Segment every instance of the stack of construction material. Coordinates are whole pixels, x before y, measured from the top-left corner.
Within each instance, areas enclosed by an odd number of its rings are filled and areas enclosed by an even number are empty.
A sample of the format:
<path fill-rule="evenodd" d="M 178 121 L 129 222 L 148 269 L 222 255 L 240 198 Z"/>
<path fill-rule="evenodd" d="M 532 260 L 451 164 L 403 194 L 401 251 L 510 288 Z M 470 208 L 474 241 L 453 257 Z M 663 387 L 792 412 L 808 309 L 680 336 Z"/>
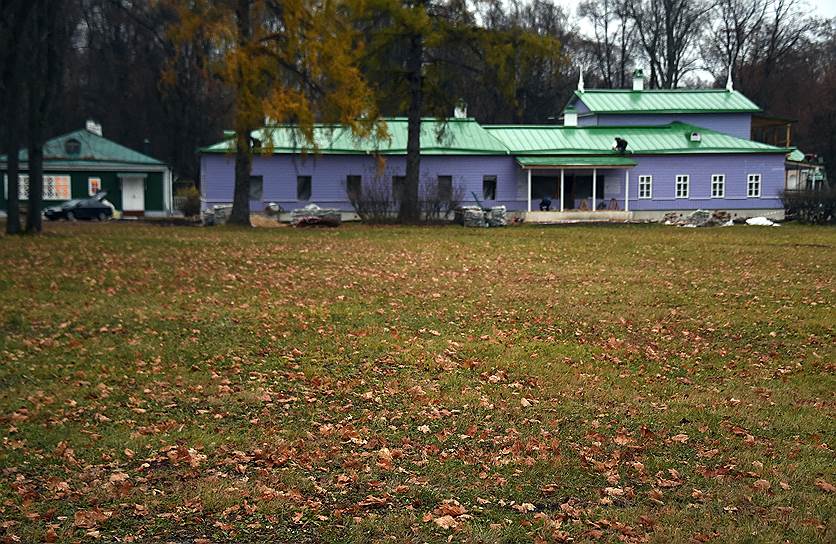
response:
<path fill-rule="evenodd" d="M 674 225 L 682 227 L 689 227 L 693 228 L 700 227 L 725 226 L 730 226 L 733 224 L 730 214 L 724 211 L 709 211 L 699 209 L 687 215 L 683 215 L 672 212 L 664 216 L 663 223 L 667 225 Z"/>
<path fill-rule="evenodd" d="M 488 225 L 486 220 L 485 213 L 480 207 L 462 207 L 462 225 L 466 227 L 487 227 Z"/>
<path fill-rule="evenodd" d="M 314 204 L 310 204 L 300 209 L 294 209 L 291 213 L 291 225 L 298 227 L 318 226 L 335 227 L 341 225 L 341 214 L 339 210 L 331 208 L 321 208 Z"/>
<path fill-rule="evenodd" d="M 505 206 L 497 206 L 489 208 L 484 208 L 476 206 L 462 206 L 455 210 L 454 221 L 466 227 L 499 227 L 507 225 L 507 211 Z"/>
<path fill-rule="evenodd" d="M 202 224 L 205 226 L 222 225 L 226 223 L 231 213 L 232 205 L 216 205 L 204 210 L 201 214 Z"/>
<path fill-rule="evenodd" d="M 486 213 L 487 226 L 491 227 L 503 227 L 507 225 L 507 211 L 505 206 L 493 206 Z"/>

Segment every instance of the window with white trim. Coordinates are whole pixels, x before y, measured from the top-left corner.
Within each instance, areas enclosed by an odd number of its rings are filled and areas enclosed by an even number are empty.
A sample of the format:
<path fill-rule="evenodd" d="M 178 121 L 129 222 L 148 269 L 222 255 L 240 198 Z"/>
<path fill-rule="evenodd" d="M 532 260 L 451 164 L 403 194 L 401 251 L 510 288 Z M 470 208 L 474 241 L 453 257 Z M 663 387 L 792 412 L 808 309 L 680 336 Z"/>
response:
<path fill-rule="evenodd" d="M 94 196 L 102 190 L 102 185 L 101 178 L 97 177 L 89 177 L 88 180 L 88 196 Z"/>
<path fill-rule="evenodd" d="M 711 198 L 723 198 L 725 195 L 725 174 L 716 174 L 711 176 Z"/>
<path fill-rule="evenodd" d="M 69 175 L 43 175 L 43 181 L 42 196 L 43 200 L 69 200 L 71 197 L 71 179 Z M 19 200 L 28 200 L 29 186 L 29 175 L 19 175 L 19 184 L 18 186 Z"/>
<path fill-rule="evenodd" d="M 648 199 L 652 198 L 652 175 L 644 175 L 638 177 L 638 199 Z"/>
<path fill-rule="evenodd" d="M 676 175 L 675 196 L 677 198 L 689 198 L 689 175 Z"/>
<path fill-rule="evenodd" d="M 757 198 L 761 196 L 761 174 L 749 174 L 747 178 L 747 197 L 752 198 Z"/>

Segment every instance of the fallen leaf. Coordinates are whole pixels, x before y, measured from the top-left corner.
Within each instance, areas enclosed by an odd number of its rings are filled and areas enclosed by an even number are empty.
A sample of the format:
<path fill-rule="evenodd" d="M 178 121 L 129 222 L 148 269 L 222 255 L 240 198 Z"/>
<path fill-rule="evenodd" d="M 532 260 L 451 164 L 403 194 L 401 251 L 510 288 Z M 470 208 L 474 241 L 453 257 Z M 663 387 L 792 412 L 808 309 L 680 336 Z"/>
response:
<path fill-rule="evenodd" d="M 754 488 L 760 491 L 767 491 L 771 486 L 770 482 L 764 479 L 760 479 L 756 481 L 755 481 L 753 485 Z"/>
<path fill-rule="evenodd" d="M 99 509 L 92 509 L 94 510 L 80 511 L 75 512 L 73 525 L 76 527 L 91 529 L 96 527 L 100 523 L 108 519 L 112 516 L 112 512 L 106 512 Z"/>
<path fill-rule="evenodd" d="M 826 492 L 832 493 L 836 492 L 836 487 L 823 479 L 819 479 L 815 481 L 815 486 Z"/>
<path fill-rule="evenodd" d="M 454 518 L 448 514 L 444 516 L 438 517 L 433 519 L 433 522 L 437 525 L 445 529 L 455 528 L 458 524 Z"/>

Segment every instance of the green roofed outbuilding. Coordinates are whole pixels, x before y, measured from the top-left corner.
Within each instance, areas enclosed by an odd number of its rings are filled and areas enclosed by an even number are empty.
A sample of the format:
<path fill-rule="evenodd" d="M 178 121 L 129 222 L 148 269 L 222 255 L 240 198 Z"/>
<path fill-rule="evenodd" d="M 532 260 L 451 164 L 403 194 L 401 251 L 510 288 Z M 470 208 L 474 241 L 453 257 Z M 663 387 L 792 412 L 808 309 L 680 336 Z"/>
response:
<path fill-rule="evenodd" d="M 88 120 L 85 128 L 50 139 L 44 144 L 44 207 L 52 206 L 71 199 L 86 198 L 104 190 L 107 194 L 107 199 L 126 216 L 151 216 L 170 215 L 172 211 L 172 174 L 170 168 L 163 162 L 103 137 L 100 126 Z M 19 197 L 24 210 L 28 196 L 28 152 L 22 149 L 19 154 L 20 166 L 20 186 Z M 0 159 L 0 172 L 3 182 L 3 190 L 0 196 L 0 212 L 5 212 L 8 199 L 7 158 L 4 154 Z"/>

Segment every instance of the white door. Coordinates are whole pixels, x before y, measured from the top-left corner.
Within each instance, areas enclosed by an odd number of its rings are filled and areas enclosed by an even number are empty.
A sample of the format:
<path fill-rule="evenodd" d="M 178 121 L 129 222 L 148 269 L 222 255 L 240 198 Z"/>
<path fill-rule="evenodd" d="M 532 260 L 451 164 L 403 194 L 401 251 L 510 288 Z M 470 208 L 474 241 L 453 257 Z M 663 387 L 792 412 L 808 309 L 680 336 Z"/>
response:
<path fill-rule="evenodd" d="M 144 192 L 145 178 L 140 176 L 127 176 L 122 178 L 122 208 L 124 212 L 144 212 Z"/>

